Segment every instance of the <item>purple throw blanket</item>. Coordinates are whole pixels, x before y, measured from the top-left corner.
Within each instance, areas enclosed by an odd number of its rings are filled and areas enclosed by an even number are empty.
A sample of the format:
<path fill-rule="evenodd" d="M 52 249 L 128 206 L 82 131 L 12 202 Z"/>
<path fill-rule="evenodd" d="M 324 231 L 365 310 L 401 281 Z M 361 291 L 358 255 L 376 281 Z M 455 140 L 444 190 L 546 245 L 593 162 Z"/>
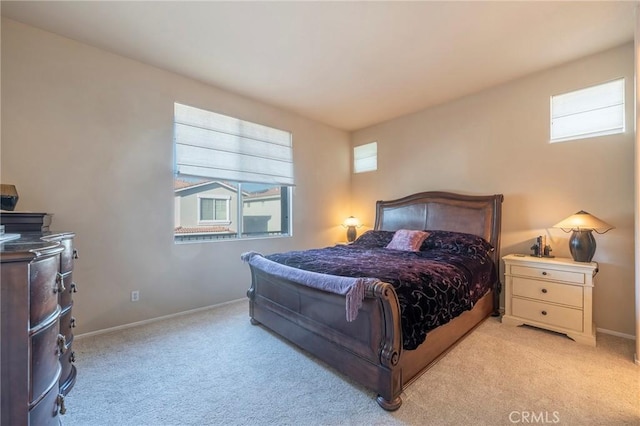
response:
<path fill-rule="evenodd" d="M 241 259 L 254 267 L 272 275 L 284 278 L 307 286 L 346 296 L 346 319 L 350 322 L 356 319 L 359 310 L 364 299 L 365 287 L 368 285 L 373 285 L 381 281 L 374 278 L 356 278 L 337 276 L 303 270 L 278 263 L 265 258 L 262 254 L 255 252 L 249 252 L 241 254 Z"/>

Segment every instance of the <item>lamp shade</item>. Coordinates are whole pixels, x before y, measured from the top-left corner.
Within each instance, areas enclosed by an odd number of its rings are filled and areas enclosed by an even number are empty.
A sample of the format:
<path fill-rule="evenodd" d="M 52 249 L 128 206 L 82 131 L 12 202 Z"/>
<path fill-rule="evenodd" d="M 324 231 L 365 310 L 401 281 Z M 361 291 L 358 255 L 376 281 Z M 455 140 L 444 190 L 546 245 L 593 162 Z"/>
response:
<path fill-rule="evenodd" d="M 553 227 L 562 229 L 565 232 L 572 232 L 569 242 L 569 247 L 573 260 L 579 262 L 591 262 L 595 253 L 596 247 L 596 241 L 592 234 L 592 230 L 602 235 L 615 227 L 590 214 L 582 210 L 554 225 Z"/>
<path fill-rule="evenodd" d="M 603 234 L 615 227 L 594 216 L 585 211 L 582 210 L 571 216 L 552 226 L 555 228 L 561 228 L 564 232 L 577 231 L 581 231 L 592 230 L 600 234 Z"/>
<path fill-rule="evenodd" d="M 353 216 L 349 216 L 344 222 L 344 226 L 347 227 L 353 226 L 360 227 L 359 220 Z"/>

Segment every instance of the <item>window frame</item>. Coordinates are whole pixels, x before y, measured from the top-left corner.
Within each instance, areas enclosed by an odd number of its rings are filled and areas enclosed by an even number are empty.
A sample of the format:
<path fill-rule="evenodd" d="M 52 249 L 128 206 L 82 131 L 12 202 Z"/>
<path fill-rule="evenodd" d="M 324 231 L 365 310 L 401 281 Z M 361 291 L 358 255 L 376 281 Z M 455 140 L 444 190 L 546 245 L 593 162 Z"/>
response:
<path fill-rule="evenodd" d="M 230 214 L 230 206 L 231 196 L 221 196 L 202 194 L 204 195 L 197 194 L 198 206 L 198 216 L 197 223 L 200 225 L 228 225 L 231 223 Z M 202 200 L 213 200 L 213 215 L 214 219 L 210 220 L 202 219 Z M 216 219 L 216 201 L 225 201 L 225 213 L 226 219 Z"/>
<path fill-rule="evenodd" d="M 285 238 L 293 236 L 293 189 L 295 185 L 293 171 L 293 136 L 291 132 L 175 102 L 174 107 L 174 135 L 173 142 L 174 158 L 174 244 L 186 243 L 232 241 L 247 239 L 276 238 Z M 186 150 L 192 147 L 204 148 L 210 142 L 212 148 L 204 153 L 203 161 L 221 164 L 220 158 L 226 158 L 222 167 L 212 166 L 201 175 L 180 170 L 184 165 L 189 166 L 184 160 L 199 160 Z M 245 211 L 245 201 L 250 197 L 265 191 L 267 207 L 252 215 Z M 197 194 L 199 185 L 216 182 L 231 191 L 231 195 L 208 193 Z M 262 158 L 271 165 L 275 161 L 284 166 L 271 175 L 272 167 L 262 169 L 262 159 L 257 170 L 253 162 L 241 163 L 251 158 Z M 206 199 L 213 200 L 213 220 L 203 219 L 201 202 Z M 226 220 L 215 219 L 216 200 L 225 200 Z M 234 179 L 224 174 L 232 170 L 247 171 L 245 179 Z M 197 197 L 196 212 L 193 212 L 193 204 L 183 204 L 184 197 Z M 187 126 L 192 126 L 199 139 L 193 139 L 194 134 L 184 133 Z M 194 182 L 193 186 L 181 186 L 180 180 Z M 227 228 L 222 230 L 198 229 L 218 226 Z M 238 156 L 231 163 L 227 158 L 229 154 Z M 226 144 L 231 134 L 234 139 L 232 146 Z M 195 114 L 194 122 L 186 112 Z M 215 176 L 219 171 L 222 176 Z"/>
<path fill-rule="evenodd" d="M 365 144 L 358 145 L 353 147 L 353 173 L 356 174 L 377 171 L 378 167 L 378 144 L 376 140 Z M 370 162 L 373 158 L 373 165 L 367 165 L 368 159 Z"/>
<path fill-rule="evenodd" d="M 550 110 L 549 143 L 556 143 L 624 133 L 626 129 L 626 77 L 620 77 L 578 89 L 550 96 Z M 589 129 L 584 126 L 574 132 L 560 136 L 556 135 L 554 124 L 558 121 L 569 117 L 578 118 L 588 122 L 594 122 L 593 118 L 602 118 L 607 111 L 615 114 L 615 119 L 619 119 L 619 126 L 617 120 L 613 122 L 614 126 Z M 562 99 L 567 99 L 566 103 L 571 103 L 571 97 L 592 96 L 588 100 L 593 103 L 588 109 L 578 109 L 576 100 L 564 113 L 554 113 L 554 104 L 562 108 Z M 607 104 L 602 97 L 596 100 L 593 94 L 609 85 L 612 91 L 605 94 L 614 100 Z M 618 109 L 622 110 L 619 116 Z"/>

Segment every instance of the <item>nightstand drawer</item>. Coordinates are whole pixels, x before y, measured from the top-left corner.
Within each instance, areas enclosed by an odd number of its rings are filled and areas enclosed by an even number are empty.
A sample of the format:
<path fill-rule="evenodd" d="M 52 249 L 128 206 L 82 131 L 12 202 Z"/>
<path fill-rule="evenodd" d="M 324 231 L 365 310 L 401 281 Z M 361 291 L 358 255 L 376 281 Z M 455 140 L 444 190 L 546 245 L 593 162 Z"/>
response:
<path fill-rule="evenodd" d="M 582 308 L 583 306 L 583 287 L 566 284 L 562 284 L 546 281 L 517 277 L 512 277 L 512 295 L 539 300 L 543 302 L 550 302 Z"/>
<path fill-rule="evenodd" d="M 539 302 L 521 299 L 517 298 L 513 298 L 512 303 L 512 311 L 513 315 L 522 318 L 527 319 L 541 323 L 576 331 L 583 332 L 583 311 L 570 308 L 551 305 Z"/>
<path fill-rule="evenodd" d="M 556 281 L 561 281 L 582 284 L 586 283 L 584 273 L 564 271 L 554 269 L 538 268 L 526 266 L 512 265 L 511 268 L 511 274 L 516 275 L 534 278 L 545 279 Z"/>

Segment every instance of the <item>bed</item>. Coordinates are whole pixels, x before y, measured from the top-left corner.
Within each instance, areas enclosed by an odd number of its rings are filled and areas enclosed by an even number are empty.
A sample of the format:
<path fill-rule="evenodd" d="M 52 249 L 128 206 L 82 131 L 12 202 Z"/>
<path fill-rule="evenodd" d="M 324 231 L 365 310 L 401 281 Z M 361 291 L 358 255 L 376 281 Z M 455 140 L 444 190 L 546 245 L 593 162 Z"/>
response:
<path fill-rule="evenodd" d="M 362 235 L 353 244 L 309 251 L 306 265 L 304 252 L 263 256 L 256 253 L 245 253 L 242 258 L 249 263 L 252 279 L 248 293 L 251 324 L 261 324 L 377 394 L 376 402 L 383 408 L 392 412 L 402 405 L 401 392 L 489 315 L 498 313 L 500 289 L 499 266 L 502 195 L 466 195 L 434 191 L 418 193 L 394 200 L 377 202 L 374 229 Z M 407 271 L 418 267 L 418 262 L 431 263 L 442 260 L 439 254 L 434 256 L 431 244 L 444 241 L 437 249 L 443 249 L 452 236 L 457 242 L 462 235 L 466 245 L 452 258 L 452 262 L 470 281 L 459 288 L 474 289 L 458 306 L 440 308 L 441 315 L 422 315 L 422 317 L 440 317 L 442 325 L 433 322 L 428 330 L 422 332 L 406 318 L 415 318 L 408 307 L 422 313 L 425 308 L 417 301 L 407 300 L 411 292 L 401 285 Z M 379 269 L 387 279 L 376 278 L 376 270 L 363 266 L 360 272 L 364 276 L 351 276 L 343 270 L 347 263 L 357 264 L 356 257 L 370 258 L 369 264 L 397 264 L 400 268 L 396 276 Z M 415 237 L 420 233 L 407 231 L 426 231 L 426 235 L 415 251 L 390 250 L 385 247 L 400 230 Z M 484 265 L 479 278 L 468 271 L 481 267 L 467 260 L 467 239 L 481 239 L 488 246 L 485 253 L 477 254 L 478 263 L 489 264 L 489 270 Z M 323 257 L 326 251 L 344 262 L 336 275 L 329 273 Z M 378 251 L 396 257 L 376 258 Z M 450 292 L 456 286 L 436 284 Z M 403 263 L 410 258 L 416 258 L 416 265 Z"/>

